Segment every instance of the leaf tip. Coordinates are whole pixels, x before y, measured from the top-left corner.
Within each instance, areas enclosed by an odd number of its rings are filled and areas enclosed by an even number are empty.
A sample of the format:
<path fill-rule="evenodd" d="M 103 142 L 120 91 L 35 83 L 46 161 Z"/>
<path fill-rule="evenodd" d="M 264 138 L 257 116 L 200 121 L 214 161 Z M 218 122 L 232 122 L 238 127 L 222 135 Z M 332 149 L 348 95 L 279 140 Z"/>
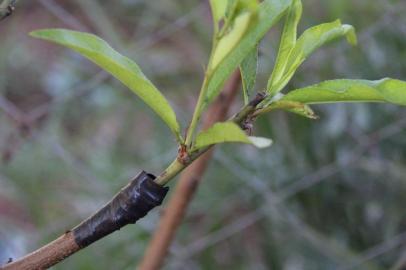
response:
<path fill-rule="evenodd" d="M 38 38 L 41 36 L 41 31 L 43 30 L 35 30 L 30 32 L 27 34 L 31 37 Z"/>
<path fill-rule="evenodd" d="M 258 148 L 266 148 L 272 145 L 273 141 L 271 139 L 260 137 L 249 136 L 248 139 L 252 144 Z"/>
<path fill-rule="evenodd" d="M 347 32 L 346 37 L 347 40 L 351 45 L 356 46 L 358 42 L 356 33 L 355 29 L 352 25 L 344 24 L 343 26 L 346 32 Z"/>

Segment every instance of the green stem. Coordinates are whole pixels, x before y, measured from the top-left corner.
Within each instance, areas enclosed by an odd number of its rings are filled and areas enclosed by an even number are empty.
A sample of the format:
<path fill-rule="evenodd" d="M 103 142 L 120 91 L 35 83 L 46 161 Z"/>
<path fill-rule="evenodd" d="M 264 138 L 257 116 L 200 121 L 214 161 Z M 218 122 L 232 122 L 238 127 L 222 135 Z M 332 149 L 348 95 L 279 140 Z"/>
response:
<path fill-rule="evenodd" d="M 157 178 L 153 181 L 162 186 L 169 182 L 172 179 L 186 167 L 188 165 L 183 164 L 176 158 Z"/>
<path fill-rule="evenodd" d="M 183 158 L 181 163 L 179 156 L 153 181 L 160 185 L 165 185 L 183 170 L 187 167 L 195 160 L 212 147 L 215 145 L 210 145 L 212 146 L 205 147 L 197 150 L 191 153 L 185 158 Z M 264 94 L 260 93 L 250 102 L 242 108 L 239 112 L 229 119 L 229 121 L 232 121 L 241 126 L 243 124 L 244 120 L 251 116 L 255 111 L 258 104 L 266 97 Z"/>
<path fill-rule="evenodd" d="M 194 132 L 195 130 L 203 110 L 204 101 L 206 97 L 208 82 L 210 74 L 207 71 L 200 91 L 198 99 L 192 119 L 188 129 L 186 137 L 185 144 L 188 147 L 190 147 L 193 139 Z M 210 65 L 210 60 L 209 62 L 209 67 Z"/>
<path fill-rule="evenodd" d="M 218 34 L 218 28 L 215 27 L 213 37 L 212 48 L 208 63 L 208 68 L 205 74 L 205 76 L 199 95 L 198 99 L 192 119 L 188 129 L 187 134 L 185 140 L 185 144 L 187 147 L 191 147 L 195 130 L 200 119 L 205 104 L 204 104 L 207 94 L 208 86 L 210 78 L 213 73 L 211 66 L 213 55 L 218 44 L 219 39 Z"/>
<path fill-rule="evenodd" d="M 185 140 L 183 138 L 181 134 L 177 134 L 175 135 L 176 137 L 177 142 L 181 145 L 184 145 L 185 144 Z"/>

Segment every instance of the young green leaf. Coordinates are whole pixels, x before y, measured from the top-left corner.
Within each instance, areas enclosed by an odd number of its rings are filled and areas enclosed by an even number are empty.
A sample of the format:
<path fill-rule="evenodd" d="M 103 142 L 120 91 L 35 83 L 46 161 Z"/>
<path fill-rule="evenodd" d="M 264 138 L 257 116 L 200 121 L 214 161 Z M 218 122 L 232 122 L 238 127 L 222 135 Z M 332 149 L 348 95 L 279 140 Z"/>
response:
<path fill-rule="evenodd" d="M 254 14 L 250 12 L 244 12 L 235 18 L 235 22 L 234 20 L 233 26 L 230 32 L 229 32 L 220 39 L 214 51 L 210 64 L 209 69 L 214 70 L 217 66 L 233 49 L 238 44 L 241 39 L 245 34 L 254 16 Z"/>
<path fill-rule="evenodd" d="M 288 108 L 283 109 L 290 112 L 291 112 L 304 117 L 315 120 L 315 119 L 319 119 L 319 116 L 314 112 L 310 106 L 303 104 L 299 103 L 298 102 L 296 107 Z"/>
<path fill-rule="evenodd" d="M 251 21 L 240 40 L 229 50 L 228 49 L 227 54 L 221 53 L 222 57 L 217 56 L 220 61 L 216 61 L 215 69 L 209 71 L 212 73 L 208 81 L 208 86 L 206 98 L 199 111 L 202 111 L 220 92 L 225 81 L 240 64 L 253 48 L 255 48 L 259 42 L 270 28 L 280 19 L 288 8 L 292 0 L 265 0 L 260 4 L 254 20 Z"/>
<path fill-rule="evenodd" d="M 275 110 L 280 109 L 294 113 L 310 119 L 317 119 L 319 118 L 314 112 L 311 108 L 311 107 L 305 104 L 296 101 L 286 100 L 279 100 L 272 103 L 268 106 L 264 108 L 257 111 L 256 110 L 256 115 L 261 115 L 268 112 Z"/>
<path fill-rule="evenodd" d="M 174 133 L 178 140 L 182 141 L 180 133 L 180 128 L 173 110 L 166 99 L 156 87 L 149 81 L 135 62 L 117 52 L 103 40 L 92 34 L 62 29 L 45 29 L 36 31 L 30 33 L 31 36 L 42 39 L 54 42 L 67 47 L 79 53 L 87 58 L 114 76 L 135 93 L 158 114 Z"/>
<path fill-rule="evenodd" d="M 226 0 L 210 0 L 210 4 L 213 18 L 214 23 L 216 23 L 216 24 L 225 17 L 228 1 Z"/>
<path fill-rule="evenodd" d="M 240 70 L 242 81 L 243 88 L 244 104 L 248 104 L 251 94 L 255 84 L 257 74 L 258 60 L 258 49 L 256 46 L 247 56 L 243 61 L 240 66 Z"/>
<path fill-rule="evenodd" d="M 355 45 L 357 41 L 354 28 L 349 25 L 341 24 L 340 19 L 330 23 L 321 24 L 310 28 L 303 33 L 297 41 L 296 44 L 289 55 L 284 72 L 283 76 L 281 79 L 269 86 L 268 92 L 274 94 L 283 89 L 290 80 L 298 68 L 310 55 L 313 52 L 318 48 L 327 43 L 338 38 L 345 36 L 350 44 Z"/>
<path fill-rule="evenodd" d="M 297 27 L 301 17 L 302 13 L 302 5 L 301 0 L 293 0 L 292 4 L 289 9 L 288 13 L 285 20 L 284 28 L 282 34 L 279 48 L 277 57 L 275 62 L 275 66 L 272 73 L 267 85 L 267 89 L 271 89 L 274 84 L 281 79 L 284 74 L 287 63 L 289 59 L 289 55 L 296 44 L 297 38 Z"/>
<path fill-rule="evenodd" d="M 251 144 L 259 148 L 262 148 L 270 146 L 272 142 L 271 140 L 265 138 L 251 137 L 247 136 L 245 132 L 236 124 L 232 122 L 220 122 L 222 123 L 217 123 L 208 129 L 199 133 L 196 138 L 192 151 L 193 151 L 215 144 L 230 142 L 237 142 Z"/>
<path fill-rule="evenodd" d="M 353 80 L 345 79 L 325 81 L 314 85 L 292 91 L 286 94 L 280 101 L 290 101 L 299 102 L 305 104 L 331 103 L 340 102 L 387 102 L 402 105 L 406 105 L 406 82 L 399 80 L 387 78 L 375 81 L 361 80 Z"/>
<path fill-rule="evenodd" d="M 213 71 L 216 67 L 224 58 L 238 43 L 245 34 L 250 24 L 252 24 L 255 20 L 258 7 L 258 0 L 236 0 L 226 1 L 222 0 L 229 3 L 225 7 L 225 3 L 216 5 L 218 12 L 221 6 L 221 18 L 225 18 L 221 31 L 215 37 L 213 52 L 208 69 Z M 214 31 L 217 31 L 216 27 Z"/>

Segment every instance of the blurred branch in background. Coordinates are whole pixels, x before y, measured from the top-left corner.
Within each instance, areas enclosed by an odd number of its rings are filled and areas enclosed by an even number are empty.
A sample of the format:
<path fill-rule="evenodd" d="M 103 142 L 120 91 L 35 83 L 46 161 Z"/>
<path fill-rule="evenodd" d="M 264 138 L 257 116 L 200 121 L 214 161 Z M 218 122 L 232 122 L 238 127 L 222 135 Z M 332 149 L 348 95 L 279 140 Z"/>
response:
<path fill-rule="evenodd" d="M 67 26 L 73 29 L 74 29 L 86 32 L 89 31 L 88 27 L 82 23 L 81 23 L 79 19 L 59 5 L 52 0 L 39 0 L 38 2 L 46 9 L 61 21 Z"/>
<path fill-rule="evenodd" d="M 15 8 L 15 6 L 16 0 L 2 0 L 2 2 L 0 4 L 0 21 L 4 19 L 12 14 Z"/>
<path fill-rule="evenodd" d="M 319 251 L 327 255 L 341 265 L 347 265 L 342 269 L 353 269 L 362 264 L 366 264 L 367 269 L 382 269 L 373 265 L 367 263 L 374 258 L 387 252 L 396 245 L 406 244 L 403 234 L 377 246 L 360 255 L 356 255 L 354 251 L 350 251 L 312 231 L 301 221 L 287 210 L 282 203 L 300 192 L 328 179 L 341 171 L 348 166 L 356 166 L 358 161 L 364 152 L 381 141 L 389 138 L 404 130 L 406 126 L 406 117 L 400 116 L 400 120 L 390 124 L 366 136 L 369 139 L 364 142 L 366 143 L 356 148 L 348 155 L 348 159 L 343 163 L 337 162 L 323 166 L 315 172 L 310 175 L 305 176 L 284 189 L 273 192 L 263 185 L 270 179 L 261 181 L 252 176 L 249 172 L 248 168 L 238 169 L 240 165 L 234 164 L 223 152 L 216 159 L 224 165 L 236 177 L 241 178 L 242 182 L 249 186 L 252 186 L 256 192 L 260 192 L 264 197 L 266 201 L 262 206 L 246 215 L 240 217 L 232 223 L 225 225 L 220 229 L 207 235 L 180 249 L 173 252 L 175 256 L 174 260 L 177 267 L 194 255 L 201 253 L 206 249 L 246 229 L 267 216 L 273 220 L 278 217 L 283 217 L 282 220 L 292 226 L 292 232 L 301 234 L 312 244 L 317 246 Z M 237 198 L 241 195 L 236 194 Z M 252 179 L 247 182 L 246 179 Z"/>
<path fill-rule="evenodd" d="M 144 270 L 153 270 L 161 268 L 168 252 L 168 249 L 175 236 L 177 229 L 182 222 L 186 211 L 197 190 L 198 186 L 201 181 L 212 156 L 214 149 L 211 149 L 189 167 L 182 173 L 174 191 L 172 193 L 171 198 L 164 210 L 164 214 L 161 218 L 159 223 L 144 255 L 142 261 L 139 265 L 139 269 Z M 203 129 L 207 129 L 217 122 L 225 120 L 230 107 L 239 90 L 241 81 L 239 71 L 236 71 L 226 84 L 225 88 L 216 101 L 206 113 L 206 117 L 203 122 Z"/>

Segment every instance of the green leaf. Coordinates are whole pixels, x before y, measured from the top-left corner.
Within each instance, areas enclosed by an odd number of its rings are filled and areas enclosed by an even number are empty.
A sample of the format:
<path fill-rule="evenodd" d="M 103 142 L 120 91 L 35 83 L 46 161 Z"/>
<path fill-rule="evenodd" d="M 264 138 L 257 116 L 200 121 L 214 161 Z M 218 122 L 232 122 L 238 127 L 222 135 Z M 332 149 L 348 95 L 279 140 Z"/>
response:
<path fill-rule="evenodd" d="M 62 29 L 45 29 L 36 31 L 30 33 L 31 36 L 42 39 L 54 42 L 67 47 L 79 53 L 87 58 L 114 76 L 135 93 L 158 114 L 174 133 L 178 140 L 182 141 L 180 133 L 180 128 L 173 110 L 166 99 L 156 87 L 149 81 L 135 62 L 117 52 L 112 48 L 103 40 L 92 34 Z"/>
<path fill-rule="evenodd" d="M 341 37 L 346 37 L 349 43 L 355 45 L 357 41 L 354 28 L 349 25 L 341 24 L 340 19 L 333 22 L 317 25 L 306 30 L 297 41 L 290 53 L 284 71 L 284 75 L 278 81 L 273 81 L 271 85 L 268 86 L 268 92 L 274 94 L 283 89 L 290 80 L 300 65 L 317 49 L 323 45 L 331 41 Z"/>
<path fill-rule="evenodd" d="M 212 12 L 213 20 L 216 24 L 217 23 L 222 19 L 225 17 L 228 1 L 226 0 L 210 0 L 210 4 Z"/>
<path fill-rule="evenodd" d="M 275 62 L 275 66 L 272 73 L 267 85 L 267 89 L 270 89 L 276 82 L 280 80 L 284 74 L 287 63 L 289 59 L 289 55 L 296 44 L 297 38 L 297 27 L 301 17 L 302 13 L 302 4 L 300 0 L 293 0 L 291 7 L 289 9 L 288 14 L 286 18 L 284 28 L 282 34 L 279 48 L 277 57 Z"/>
<path fill-rule="evenodd" d="M 259 5 L 257 0 L 233 0 L 229 1 L 224 1 L 229 3 L 226 7 L 224 2 L 221 6 L 222 18 L 225 17 L 224 23 L 220 32 L 220 33 L 216 33 L 213 51 L 209 64 L 208 70 L 214 70 L 216 67 L 238 43 L 245 34 L 250 24 L 252 24 L 256 19 L 256 15 Z M 217 32 L 217 26 L 215 26 L 215 31 Z M 221 5 L 217 4 L 218 8 Z"/>
<path fill-rule="evenodd" d="M 251 144 L 260 148 L 267 147 L 271 145 L 271 140 L 265 138 L 251 137 L 247 136 L 245 132 L 236 124 L 233 122 L 221 122 L 215 124 L 208 129 L 199 133 L 196 138 L 192 151 L 193 151 L 215 144 L 230 142 L 237 142 Z"/>
<path fill-rule="evenodd" d="M 222 60 L 220 61 L 216 60 L 217 64 L 211 66 L 216 68 L 208 71 L 212 74 L 208 80 L 208 86 L 206 98 L 199 110 L 202 111 L 220 92 L 225 81 L 231 74 L 241 63 L 246 56 L 252 51 L 267 32 L 283 15 L 288 8 L 292 0 L 264 0 L 259 6 L 258 11 L 255 15 L 255 20 L 251 20 L 251 21 L 243 35 L 235 46 L 226 52 L 227 54 L 222 53 L 220 58 L 219 56 L 215 57 Z"/>
<path fill-rule="evenodd" d="M 314 85 L 292 91 L 286 94 L 280 101 L 290 101 L 299 102 L 305 104 L 331 103 L 342 102 L 387 102 L 402 105 L 406 105 L 406 82 L 394 79 L 386 78 L 377 81 L 359 80 L 353 80 L 345 79 L 325 81 Z"/>
<path fill-rule="evenodd" d="M 244 104 L 248 104 L 251 94 L 255 84 L 257 74 L 258 60 L 258 49 L 256 46 L 247 56 L 243 61 L 240 66 L 240 71 L 242 80 L 243 90 L 244 100 Z"/>
<path fill-rule="evenodd" d="M 271 111 L 276 109 L 280 109 L 294 113 L 310 119 L 317 119 L 319 118 L 314 112 L 311 108 L 311 107 L 305 104 L 299 102 L 287 100 L 280 100 L 271 104 L 271 105 L 267 107 L 262 111 L 266 112 Z"/>
<path fill-rule="evenodd" d="M 250 12 L 243 12 L 241 15 L 237 16 L 235 20 L 232 28 L 230 32 L 229 32 L 220 39 L 214 51 L 212 58 L 210 62 L 209 69 L 214 70 L 221 61 L 232 51 L 235 46 L 237 46 L 242 37 L 244 36 L 253 18 L 254 14 Z"/>
<path fill-rule="evenodd" d="M 304 104 L 298 103 L 297 103 L 295 107 L 283 109 L 285 110 L 296 114 L 307 118 L 315 120 L 315 119 L 319 119 L 319 116 L 315 114 L 315 113 L 310 106 Z"/>
<path fill-rule="evenodd" d="M 296 56 L 303 55 L 304 58 L 307 58 L 312 52 L 320 47 L 325 44 L 331 41 L 341 37 L 345 37 L 350 44 L 355 46 L 357 44 L 357 40 L 354 27 L 350 25 L 345 24 L 341 24 L 341 20 L 337 20 L 330 23 L 321 24 L 308 29 L 302 34 L 298 40 L 294 50 L 291 56 L 290 55 L 290 60 L 296 58 Z"/>
<path fill-rule="evenodd" d="M 266 138 L 262 137 L 250 136 L 248 138 L 255 147 L 260 148 L 266 148 L 271 146 L 273 142 L 271 139 Z"/>

